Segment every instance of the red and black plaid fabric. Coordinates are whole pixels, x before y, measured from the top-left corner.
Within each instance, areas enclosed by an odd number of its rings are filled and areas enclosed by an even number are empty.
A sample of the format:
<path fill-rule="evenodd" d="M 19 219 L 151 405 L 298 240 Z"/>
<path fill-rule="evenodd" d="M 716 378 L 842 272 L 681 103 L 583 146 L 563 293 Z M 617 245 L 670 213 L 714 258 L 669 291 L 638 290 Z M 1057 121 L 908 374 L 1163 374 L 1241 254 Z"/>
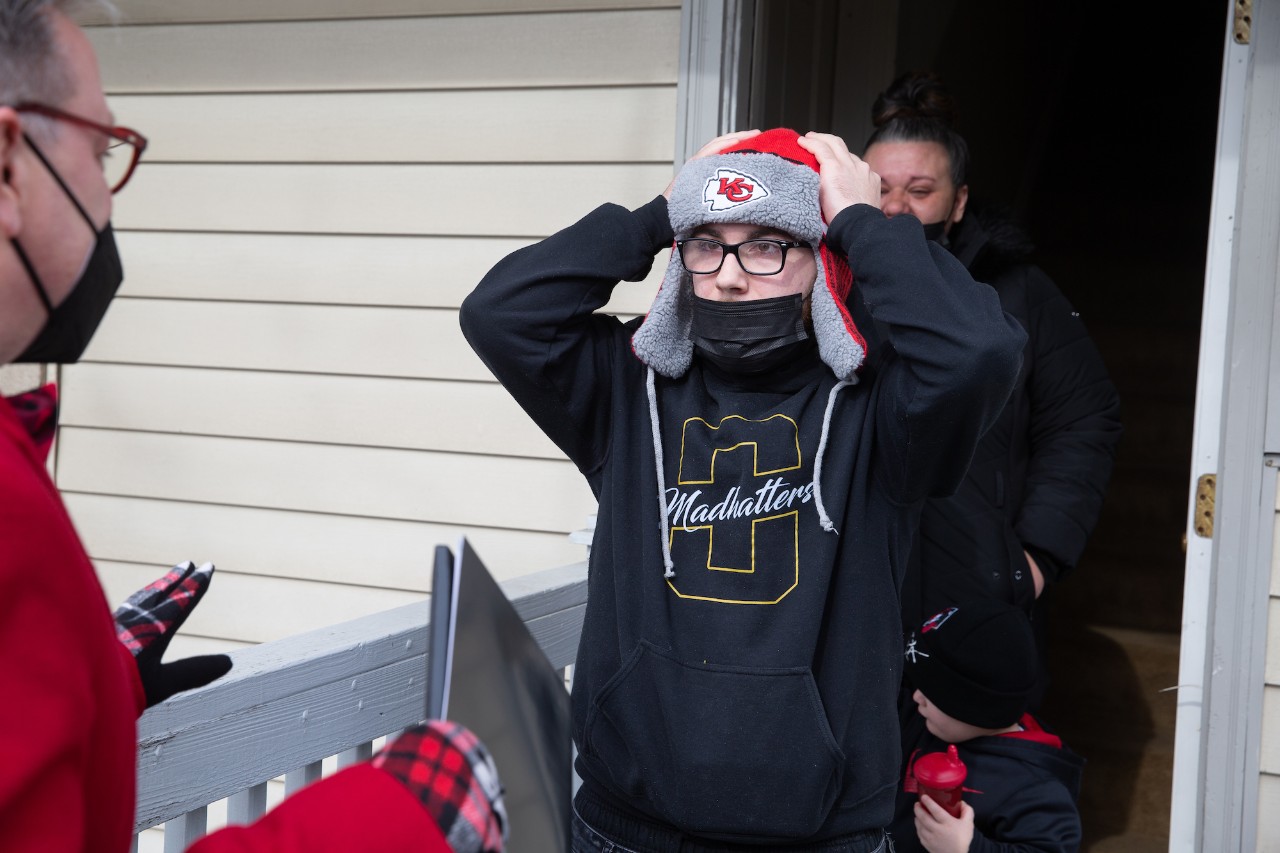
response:
<path fill-rule="evenodd" d="M 10 406 L 36 447 L 42 461 L 46 461 L 54 439 L 57 423 L 58 406 L 56 385 L 48 384 L 40 388 L 6 398 Z"/>
<path fill-rule="evenodd" d="M 232 666 L 227 655 L 205 655 L 188 658 L 162 665 L 161 660 L 173 636 L 209 588 L 214 570 L 212 563 L 205 563 L 198 568 L 189 561 L 176 566 L 162 577 L 130 596 L 113 614 L 119 639 L 134 656 L 149 708 L 176 693 L 205 685 L 225 674 Z"/>
<path fill-rule="evenodd" d="M 198 568 L 189 561 L 175 567 L 162 577 L 130 596 L 114 613 L 118 637 L 135 657 L 146 648 L 180 624 L 208 587 L 214 567 L 207 563 Z"/>
<path fill-rule="evenodd" d="M 504 848 L 507 820 L 496 768 L 489 752 L 472 732 L 459 724 L 447 721 L 434 721 L 408 729 L 384 748 L 373 760 L 373 765 L 395 776 L 416 796 L 435 820 L 455 853 L 500 853 Z"/>

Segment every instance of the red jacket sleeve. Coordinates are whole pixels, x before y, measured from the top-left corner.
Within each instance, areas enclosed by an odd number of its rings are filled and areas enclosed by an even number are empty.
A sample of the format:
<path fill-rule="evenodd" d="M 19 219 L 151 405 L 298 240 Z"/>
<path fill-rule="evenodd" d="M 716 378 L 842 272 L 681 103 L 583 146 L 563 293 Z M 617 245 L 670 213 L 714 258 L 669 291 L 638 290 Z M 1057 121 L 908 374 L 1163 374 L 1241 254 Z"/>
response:
<path fill-rule="evenodd" d="M 55 853 L 91 850 L 127 850 L 135 805 L 136 718 L 138 707 L 121 652 L 102 588 L 33 446 L 5 403 L 0 399 L 0 648 L 0 760 L 0 851 Z"/>
<path fill-rule="evenodd" d="M 328 851 L 377 850 L 392 853 L 425 851 L 429 853 L 450 853 L 450 847 L 424 806 L 396 778 L 368 764 L 360 764 L 300 790 L 251 826 L 227 828 L 207 836 L 188 849 L 188 853 L 324 853 Z"/>

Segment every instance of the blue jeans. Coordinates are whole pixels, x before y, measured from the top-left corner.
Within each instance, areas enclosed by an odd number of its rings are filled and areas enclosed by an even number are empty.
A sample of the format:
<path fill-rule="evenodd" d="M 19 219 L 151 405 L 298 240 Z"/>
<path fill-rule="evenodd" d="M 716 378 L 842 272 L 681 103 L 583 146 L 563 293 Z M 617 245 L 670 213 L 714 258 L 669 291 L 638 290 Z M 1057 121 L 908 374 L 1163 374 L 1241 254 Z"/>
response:
<path fill-rule="evenodd" d="M 584 822 L 575 809 L 572 818 L 572 842 L 571 853 L 681 853 L 686 850 L 694 849 L 694 845 L 676 840 L 658 847 L 630 847 L 610 839 Z M 880 833 L 878 846 L 872 833 L 866 833 L 844 844 L 838 843 L 822 845 L 813 849 L 828 853 L 893 853 L 893 845 L 886 834 Z"/>

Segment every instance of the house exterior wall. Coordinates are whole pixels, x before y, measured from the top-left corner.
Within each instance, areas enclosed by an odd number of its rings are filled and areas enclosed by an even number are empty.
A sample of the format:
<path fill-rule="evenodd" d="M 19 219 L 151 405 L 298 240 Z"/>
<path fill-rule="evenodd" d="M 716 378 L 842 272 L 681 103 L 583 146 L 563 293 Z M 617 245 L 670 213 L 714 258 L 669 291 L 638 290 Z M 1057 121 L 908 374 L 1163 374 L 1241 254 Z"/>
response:
<path fill-rule="evenodd" d="M 581 475 L 538 431 L 474 356 L 458 331 L 457 307 L 487 268 L 513 249 L 550 234 L 607 200 L 638 207 L 666 186 L 673 168 L 680 17 L 679 2 L 496 2 L 376 0 L 356 5 L 328 0 L 208 3 L 119 0 L 120 23 L 89 28 L 116 121 L 146 133 L 152 145 L 112 214 L 127 280 L 82 363 L 61 369 L 62 423 L 55 467 L 57 481 L 113 603 L 179 560 L 214 561 L 220 569 L 213 588 L 174 646 L 182 654 L 269 640 L 416 600 L 428 587 L 432 549 L 465 533 L 500 579 L 582 559 L 583 550 L 567 538 L 595 508 Z M 609 310 L 642 313 L 657 286 L 657 274 L 619 294 Z"/>
<path fill-rule="evenodd" d="M 1257 526 L 1259 563 L 1270 557 L 1261 720 L 1257 721 L 1258 706 L 1246 708 L 1248 733 L 1261 729 L 1258 760 L 1257 833 L 1253 850 L 1280 850 L 1280 345 L 1280 213 L 1274 202 L 1280 190 L 1280 147 L 1276 143 L 1280 118 L 1280 5 L 1272 0 L 1260 0 L 1252 5 L 1250 35 L 1251 67 L 1246 131 L 1252 143 L 1241 182 L 1255 190 L 1251 203 L 1241 208 L 1240 268 L 1255 270 L 1260 297 L 1255 317 L 1258 359 L 1265 359 L 1266 394 L 1254 395 L 1266 403 L 1261 485 L 1262 520 Z"/>
<path fill-rule="evenodd" d="M 1268 609 L 1266 664 L 1262 711 L 1262 737 L 1258 799 L 1258 825 L 1256 850 L 1280 849 L 1280 534 L 1280 505 L 1280 494 L 1274 491 L 1275 476 L 1271 476 L 1275 511 L 1273 521 L 1271 575 Z"/>
<path fill-rule="evenodd" d="M 0 395 L 9 395 L 23 392 L 38 386 L 44 381 L 45 371 L 43 365 L 21 364 L 0 366 Z"/>

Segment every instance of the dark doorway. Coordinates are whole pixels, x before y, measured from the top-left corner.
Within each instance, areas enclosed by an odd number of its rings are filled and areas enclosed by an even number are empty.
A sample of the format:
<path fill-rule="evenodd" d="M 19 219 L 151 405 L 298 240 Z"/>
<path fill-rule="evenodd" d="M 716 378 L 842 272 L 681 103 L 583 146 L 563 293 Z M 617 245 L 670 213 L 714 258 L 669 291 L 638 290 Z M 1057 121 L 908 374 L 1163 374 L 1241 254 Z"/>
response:
<path fill-rule="evenodd" d="M 750 125 L 836 131 L 858 152 L 866 140 L 872 99 L 898 72 L 928 69 L 941 73 L 962 111 L 958 127 L 974 155 L 969 178 L 972 197 L 1010 209 L 1038 246 L 1034 257 L 1083 315 L 1122 396 L 1125 432 L 1100 523 L 1078 570 L 1048 595 L 1052 685 L 1042 714 L 1088 762 L 1081 802 L 1087 849 L 1098 851 L 1167 850 L 1175 704 L 1177 673 L 1185 526 L 1202 292 L 1214 161 L 1222 52 L 1229 3 L 1203 1 L 1138 17 L 1102 1 L 1050 4 L 1002 0 L 761 0 L 756 5 Z"/>

